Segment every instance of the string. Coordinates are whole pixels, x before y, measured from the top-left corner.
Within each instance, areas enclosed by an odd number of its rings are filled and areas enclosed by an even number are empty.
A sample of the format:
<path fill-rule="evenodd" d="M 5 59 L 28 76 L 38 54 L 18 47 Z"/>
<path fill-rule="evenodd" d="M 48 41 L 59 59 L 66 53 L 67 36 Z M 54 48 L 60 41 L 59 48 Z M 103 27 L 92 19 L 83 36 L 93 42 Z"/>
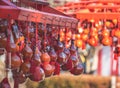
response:
<path fill-rule="evenodd" d="M 36 19 L 36 29 L 35 33 L 36 45 L 37 47 L 38 39 L 38 26 L 37 17 Z"/>
<path fill-rule="evenodd" d="M 46 31 L 47 33 L 46 26 L 46 20 L 44 19 L 45 20 L 44 23 L 44 50 L 46 47 L 46 43 L 45 45 L 46 39 Z"/>
<path fill-rule="evenodd" d="M 29 15 L 25 17 L 27 17 L 26 25 L 27 29 L 27 36 L 28 40 L 26 40 L 26 44 L 27 43 L 31 40 L 29 38 L 29 22 L 28 21 Z M 27 42 L 27 41 L 28 41 L 28 42 Z"/>
<path fill-rule="evenodd" d="M 66 26 L 66 21 L 65 24 L 65 48 L 67 48 L 67 36 L 68 28 Z"/>
<path fill-rule="evenodd" d="M 58 42 L 60 39 L 60 29 L 61 31 L 60 27 L 61 17 L 58 23 Z"/>

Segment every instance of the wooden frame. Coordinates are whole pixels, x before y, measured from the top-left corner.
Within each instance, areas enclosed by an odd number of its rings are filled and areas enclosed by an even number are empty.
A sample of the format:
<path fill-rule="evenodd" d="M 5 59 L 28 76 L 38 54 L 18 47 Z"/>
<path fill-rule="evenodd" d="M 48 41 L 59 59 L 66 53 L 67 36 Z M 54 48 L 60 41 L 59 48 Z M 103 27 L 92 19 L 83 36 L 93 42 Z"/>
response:
<path fill-rule="evenodd" d="M 25 8 L 16 6 L 8 1 L 4 0 L 1 0 L 0 3 L 4 3 L 3 2 L 7 4 L 1 5 L 0 6 L 0 18 L 8 18 L 9 15 L 10 17 L 10 18 L 18 20 L 27 21 L 40 22 L 42 23 L 46 21 L 47 24 L 51 24 L 51 23 L 55 25 L 64 26 L 75 28 L 76 28 L 78 21 L 77 19 L 70 17 L 66 15 L 65 17 L 65 15 L 61 15 L 60 13 L 60 15 L 46 12 L 41 11 L 37 10 L 32 10 Z"/>

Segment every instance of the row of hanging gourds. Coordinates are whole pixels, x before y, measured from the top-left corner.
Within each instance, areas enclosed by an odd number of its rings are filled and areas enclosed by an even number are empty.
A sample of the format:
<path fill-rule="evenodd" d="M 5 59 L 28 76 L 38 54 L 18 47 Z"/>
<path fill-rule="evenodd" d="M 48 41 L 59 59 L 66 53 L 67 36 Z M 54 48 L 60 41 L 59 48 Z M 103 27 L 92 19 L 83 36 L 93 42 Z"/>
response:
<path fill-rule="evenodd" d="M 105 46 L 110 46 L 115 48 L 113 48 L 114 52 L 114 59 L 118 59 L 118 58 L 120 55 L 120 21 L 119 23 L 117 19 L 109 20 L 97 20 L 91 19 L 93 20 L 84 20 L 80 21 L 80 25 L 79 23 L 78 28 L 76 31 L 77 32 L 73 34 L 74 38 L 75 42 L 75 44 L 78 48 L 85 49 L 87 44 L 89 44 L 91 46 L 95 47 L 101 44 Z M 64 41 L 65 37 L 64 39 L 64 35 L 65 35 L 63 31 L 61 33 L 61 41 Z M 69 35 L 73 33 L 69 33 L 72 31 L 69 31 L 68 34 Z M 67 43 L 68 47 L 70 47 L 69 43 Z M 66 39 L 68 40 L 71 38 L 69 37 Z"/>
<path fill-rule="evenodd" d="M 0 48 L 5 48 L 7 52 L 7 57 L 5 62 L 6 64 L 6 68 L 10 68 L 12 71 L 15 84 L 14 83 L 14 88 L 18 88 L 18 84 L 21 83 L 25 82 L 26 78 L 28 78 L 32 80 L 32 81 L 36 81 L 39 82 L 45 79 L 45 77 L 49 77 L 53 75 L 59 75 L 61 70 L 68 71 L 75 75 L 79 75 L 79 74 L 83 73 L 84 68 L 79 55 L 77 51 L 77 47 L 75 46 L 74 41 L 71 36 L 71 39 L 70 37 L 71 43 L 70 47 L 67 47 L 66 38 L 67 40 L 67 31 L 64 31 L 66 36 L 65 41 L 60 42 L 61 38 L 61 30 L 59 26 L 54 27 L 51 25 L 47 25 L 45 24 L 28 22 L 18 21 L 12 20 L 0 19 Z M 9 87 L 6 87 L 8 88 L 10 88 L 10 87 L 10 85 L 9 85 L 7 77 L 1 82 L 2 86 L 1 88 L 5 88 L 6 85 L 8 85 Z M 0 55 L 4 54 L 2 53 L 4 52 L 0 51 Z M 9 53 L 11 53 L 11 56 L 9 56 Z"/>

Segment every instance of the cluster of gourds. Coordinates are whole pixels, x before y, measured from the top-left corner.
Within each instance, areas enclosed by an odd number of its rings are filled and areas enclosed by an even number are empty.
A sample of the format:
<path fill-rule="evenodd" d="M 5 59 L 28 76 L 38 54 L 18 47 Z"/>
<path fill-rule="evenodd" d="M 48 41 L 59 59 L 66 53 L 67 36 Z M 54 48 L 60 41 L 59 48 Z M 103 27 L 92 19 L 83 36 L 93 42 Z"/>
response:
<path fill-rule="evenodd" d="M 114 30 L 116 31 L 114 33 L 117 31 L 115 30 L 120 30 L 116 28 L 118 27 L 114 28 L 116 29 L 113 30 L 106 25 L 106 22 L 108 25 L 108 22 L 110 23 L 112 22 L 101 20 L 96 21 L 94 20 L 87 21 L 89 20 L 83 20 L 85 21 L 81 22 L 80 27 L 78 29 L 78 34 L 75 35 L 76 39 L 75 40 L 77 47 L 82 48 L 84 49 L 86 44 L 89 44 L 91 46 L 95 46 L 93 47 L 100 45 L 98 44 L 102 44 L 106 46 L 111 46 L 112 44 L 112 37 L 114 37 L 110 34 L 112 33 L 112 35 Z M 116 23 L 115 26 L 117 25 Z"/>
<path fill-rule="evenodd" d="M 81 20 L 79 24 L 78 25 L 78 29 L 74 32 L 76 33 L 73 33 L 69 30 L 66 35 L 67 37 L 67 39 L 65 37 L 65 33 L 64 30 L 61 30 L 60 35 L 61 35 L 61 39 L 59 40 L 64 41 L 66 40 L 64 39 L 66 39 L 67 43 L 66 43 L 68 48 L 69 46 L 70 48 L 70 44 L 71 45 L 69 41 L 71 38 L 70 34 L 71 35 L 73 35 L 74 36 L 75 44 L 78 48 L 85 49 L 87 44 L 88 44 L 93 47 L 95 47 L 101 44 L 105 46 L 109 46 L 114 47 L 116 48 L 112 50 L 114 50 L 114 59 L 118 59 L 118 58 L 120 55 L 120 26 L 119 26 L 120 24 L 117 19 L 109 20 L 96 20 L 92 19 L 90 20 L 84 19 L 86 20 Z"/>
<path fill-rule="evenodd" d="M 105 20 L 97 20 L 91 19 L 93 20 L 84 20 L 80 21 L 80 24 L 78 25 L 79 27 L 77 31 L 79 31 L 74 35 L 75 37 L 75 45 L 80 48 L 85 49 L 87 44 L 89 44 L 91 46 L 95 47 L 101 44 L 105 46 L 108 46 L 115 47 L 114 52 L 114 59 L 118 59 L 118 56 L 120 56 L 120 26 L 119 26 L 120 24 L 117 19 L 109 20 L 105 19 L 107 20 L 103 19 Z"/>
<path fill-rule="evenodd" d="M 79 75 L 79 74 L 83 73 L 84 68 L 79 55 L 77 51 L 77 48 L 74 43 L 74 39 L 72 35 L 72 31 L 70 31 L 66 28 L 62 29 L 60 27 L 56 26 L 53 27 L 52 25 L 46 24 L 29 22 L 19 21 L 12 20 L 0 19 L 0 48 L 2 48 L 6 49 L 7 53 L 7 57 L 5 62 L 6 64 L 6 68 L 10 68 L 12 71 L 14 80 L 15 80 L 14 88 L 18 88 L 18 84 L 21 83 L 25 82 L 27 77 L 33 81 L 35 81 L 39 82 L 43 80 L 47 77 L 49 77 L 53 75 L 59 75 L 61 70 L 69 71 L 70 72 L 75 75 Z M 8 86 L 7 88 L 10 88 L 7 77 L 1 82 L 1 83 L 3 87 L 1 88 L 5 88 L 6 84 Z M 62 41 L 61 29 L 63 33 L 63 29 L 64 31 L 64 41 Z M 68 39 L 70 43 L 68 47 L 67 45 L 67 39 Z M 0 55 L 4 54 L 2 53 L 4 52 L 0 51 Z"/>

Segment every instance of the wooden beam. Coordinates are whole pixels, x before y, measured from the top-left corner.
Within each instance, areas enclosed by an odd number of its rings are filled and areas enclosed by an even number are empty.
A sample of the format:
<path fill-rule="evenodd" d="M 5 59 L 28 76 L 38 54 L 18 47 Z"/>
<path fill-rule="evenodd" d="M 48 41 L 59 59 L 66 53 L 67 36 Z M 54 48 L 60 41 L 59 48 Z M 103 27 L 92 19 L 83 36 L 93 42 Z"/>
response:
<path fill-rule="evenodd" d="M 78 12 L 80 13 L 76 13 L 76 17 L 79 19 L 119 19 L 120 17 L 120 13 L 82 13 Z"/>

